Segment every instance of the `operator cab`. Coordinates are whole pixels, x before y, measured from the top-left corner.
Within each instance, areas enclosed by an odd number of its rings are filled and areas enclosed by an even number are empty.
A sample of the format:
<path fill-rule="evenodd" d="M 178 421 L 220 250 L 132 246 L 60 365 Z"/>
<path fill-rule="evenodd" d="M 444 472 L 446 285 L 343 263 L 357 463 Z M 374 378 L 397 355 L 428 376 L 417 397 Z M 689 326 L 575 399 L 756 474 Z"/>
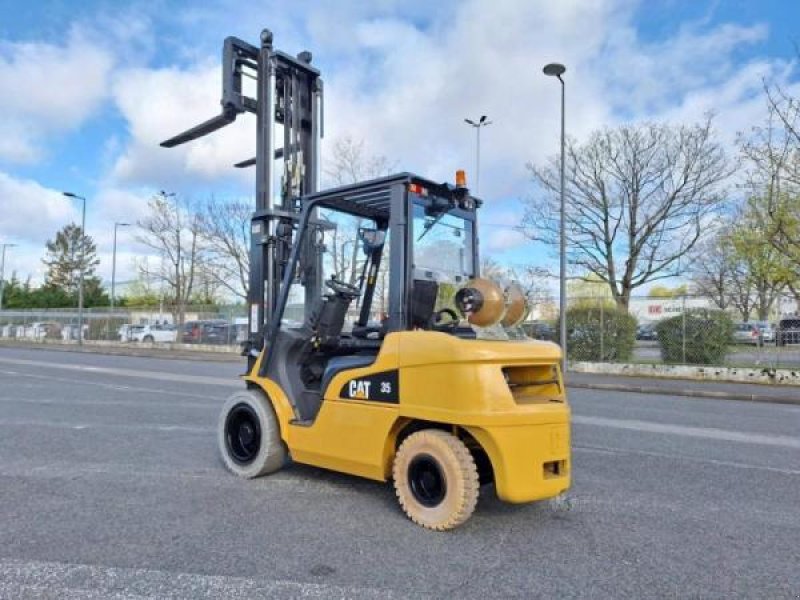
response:
<path fill-rule="evenodd" d="M 477 200 L 471 197 L 465 187 L 439 184 L 405 173 L 306 196 L 302 201 L 303 210 L 297 222 L 292 251 L 287 264 L 272 319 L 268 324 L 261 374 L 278 380 L 284 389 L 291 389 L 302 421 L 314 421 L 331 378 L 343 370 L 364 367 L 374 362 L 388 333 L 414 329 L 433 330 L 466 337 L 475 337 L 471 327 L 462 327 L 453 299 L 461 286 L 476 275 L 477 251 L 475 237 Z"/>

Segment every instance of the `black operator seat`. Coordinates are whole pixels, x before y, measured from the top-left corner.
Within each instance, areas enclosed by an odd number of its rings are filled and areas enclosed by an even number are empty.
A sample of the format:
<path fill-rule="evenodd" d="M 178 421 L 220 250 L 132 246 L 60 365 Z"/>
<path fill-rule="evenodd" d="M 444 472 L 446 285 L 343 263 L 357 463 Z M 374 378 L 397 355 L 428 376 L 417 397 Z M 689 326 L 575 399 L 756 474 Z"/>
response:
<path fill-rule="evenodd" d="M 435 280 L 427 279 L 414 279 L 411 300 L 411 328 L 429 329 L 431 324 L 435 309 L 438 293 L 439 286 Z"/>
<path fill-rule="evenodd" d="M 339 345 L 346 315 L 352 301 L 356 296 L 355 294 L 336 290 L 321 297 L 307 320 L 307 325 L 321 348 L 331 348 Z"/>
<path fill-rule="evenodd" d="M 432 321 L 438 296 L 438 284 L 435 280 L 425 279 L 413 279 L 411 302 L 411 329 L 429 329 Z M 381 340 L 385 337 L 387 320 L 380 324 L 369 324 L 365 326 L 354 325 L 351 333 L 354 338 L 371 341 Z"/>

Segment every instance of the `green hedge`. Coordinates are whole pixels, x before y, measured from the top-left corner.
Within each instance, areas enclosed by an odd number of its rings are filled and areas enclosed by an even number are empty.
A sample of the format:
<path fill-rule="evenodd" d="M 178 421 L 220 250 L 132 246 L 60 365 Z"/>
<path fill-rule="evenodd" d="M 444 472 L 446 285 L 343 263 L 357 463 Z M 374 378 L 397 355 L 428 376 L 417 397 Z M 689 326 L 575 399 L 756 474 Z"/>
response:
<path fill-rule="evenodd" d="M 596 307 L 575 307 L 567 310 L 567 350 L 569 359 L 581 361 L 628 361 L 632 358 L 635 341 L 637 320 L 625 310 L 612 306 Z M 560 330 L 560 321 L 556 326 L 556 336 Z"/>
<path fill-rule="evenodd" d="M 668 363 L 689 364 L 722 364 L 729 351 L 735 326 L 730 318 L 724 311 L 704 309 L 688 309 L 685 314 L 662 320 L 657 324 L 656 331 L 663 361 Z"/>

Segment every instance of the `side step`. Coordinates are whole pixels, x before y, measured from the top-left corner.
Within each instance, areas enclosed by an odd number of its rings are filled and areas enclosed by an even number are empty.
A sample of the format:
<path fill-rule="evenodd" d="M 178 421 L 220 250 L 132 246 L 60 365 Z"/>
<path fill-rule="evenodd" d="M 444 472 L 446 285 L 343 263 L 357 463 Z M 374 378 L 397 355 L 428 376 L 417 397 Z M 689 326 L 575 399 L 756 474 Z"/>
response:
<path fill-rule="evenodd" d="M 310 419 L 303 419 L 305 420 L 298 419 L 294 419 L 288 422 L 290 425 L 302 427 L 309 427 L 314 424 L 314 420 Z"/>

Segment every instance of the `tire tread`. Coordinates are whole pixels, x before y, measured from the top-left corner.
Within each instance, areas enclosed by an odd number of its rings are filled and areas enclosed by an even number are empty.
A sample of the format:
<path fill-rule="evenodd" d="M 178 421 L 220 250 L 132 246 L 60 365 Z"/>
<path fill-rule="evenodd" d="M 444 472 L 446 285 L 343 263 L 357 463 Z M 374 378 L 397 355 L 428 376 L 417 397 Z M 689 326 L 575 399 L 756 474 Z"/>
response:
<path fill-rule="evenodd" d="M 406 438 L 397 450 L 393 467 L 393 475 L 396 494 L 401 508 L 413 522 L 423 527 L 438 531 L 445 531 L 456 527 L 467 521 L 476 508 L 480 488 L 478 470 L 473 457 L 466 445 L 457 437 L 445 431 L 434 429 L 426 429 L 417 432 Z M 456 504 L 457 508 L 444 519 L 436 523 L 424 522 L 409 499 L 410 491 L 406 483 L 405 473 L 398 472 L 405 461 L 397 459 L 412 451 L 421 441 L 427 441 L 435 446 L 442 445 L 454 455 L 458 471 L 463 483 L 460 496 Z"/>

